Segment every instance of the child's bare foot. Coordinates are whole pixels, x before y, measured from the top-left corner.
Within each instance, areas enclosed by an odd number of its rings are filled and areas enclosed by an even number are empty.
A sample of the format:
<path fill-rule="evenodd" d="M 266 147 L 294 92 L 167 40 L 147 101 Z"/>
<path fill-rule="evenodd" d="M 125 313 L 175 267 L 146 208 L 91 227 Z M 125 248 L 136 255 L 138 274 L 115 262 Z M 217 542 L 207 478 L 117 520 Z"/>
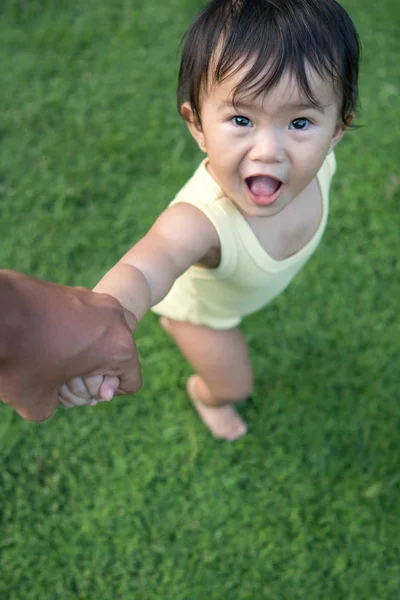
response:
<path fill-rule="evenodd" d="M 198 398 L 195 393 L 195 389 L 196 375 L 189 377 L 187 384 L 187 391 L 199 415 L 204 423 L 215 437 L 231 441 L 235 440 L 247 433 L 247 427 L 245 423 L 239 415 L 233 405 L 212 406 L 205 403 Z"/>

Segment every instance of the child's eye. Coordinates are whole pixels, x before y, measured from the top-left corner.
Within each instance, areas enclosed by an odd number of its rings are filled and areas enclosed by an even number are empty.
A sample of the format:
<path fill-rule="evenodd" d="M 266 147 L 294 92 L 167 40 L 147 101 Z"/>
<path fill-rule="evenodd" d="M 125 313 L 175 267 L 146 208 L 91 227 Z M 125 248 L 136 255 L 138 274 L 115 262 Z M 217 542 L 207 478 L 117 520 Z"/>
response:
<path fill-rule="evenodd" d="M 236 116 L 232 118 L 233 123 L 238 126 L 243 127 L 250 127 L 253 125 L 251 120 L 249 118 L 242 116 Z"/>
<path fill-rule="evenodd" d="M 289 129 L 301 130 L 305 130 L 306 129 L 311 125 L 311 121 L 309 119 L 305 118 L 297 118 L 290 122 Z"/>

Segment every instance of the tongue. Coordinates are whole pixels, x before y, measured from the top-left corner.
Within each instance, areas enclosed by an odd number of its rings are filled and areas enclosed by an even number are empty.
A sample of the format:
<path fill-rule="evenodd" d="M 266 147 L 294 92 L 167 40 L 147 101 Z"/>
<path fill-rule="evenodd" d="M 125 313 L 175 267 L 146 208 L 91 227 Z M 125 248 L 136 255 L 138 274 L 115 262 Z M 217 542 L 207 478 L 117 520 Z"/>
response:
<path fill-rule="evenodd" d="M 248 178 L 248 184 L 251 191 L 254 195 L 261 196 L 270 196 L 274 194 L 277 190 L 280 184 L 277 180 L 267 176 L 256 176 Z"/>

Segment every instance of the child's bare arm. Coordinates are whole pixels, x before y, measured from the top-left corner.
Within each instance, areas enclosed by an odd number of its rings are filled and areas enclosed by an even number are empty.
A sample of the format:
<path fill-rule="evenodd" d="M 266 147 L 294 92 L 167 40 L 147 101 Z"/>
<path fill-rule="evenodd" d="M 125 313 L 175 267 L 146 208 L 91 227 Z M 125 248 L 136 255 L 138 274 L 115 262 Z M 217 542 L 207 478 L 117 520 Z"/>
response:
<path fill-rule="evenodd" d="M 179 203 L 167 209 L 158 219 L 146 235 L 122 257 L 120 261 L 104 276 L 93 290 L 109 294 L 115 297 L 140 320 L 149 308 L 163 299 L 177 278 L 191 266 L 200 261 L 212 250 L 219 247 L 219 238 L 213 225 L 201 211 L 186 203 Z"/>
<path fill-rule="evenodd" d="M 194 263 L 201 261 L 209 251 L 219 247 L 219 239 L 215 229 L 206 216 L 199 210 L 189 204 L 181 203 L 167 209 L 158 219 L 145 237 L 126 253 L 121 259 L 102 279 L 93 290 L 114 296 L 140 320 L 149 307 L 160 301 L 167 293 L 177 278 Z M 85 379 L 77 378 L 66 383 L 59 392 L 59 402 L 67 407 L 89 405 L 94 405 L 99 402 L 111 399 L 119 384 L 118 378 L 97 376 Z"/>

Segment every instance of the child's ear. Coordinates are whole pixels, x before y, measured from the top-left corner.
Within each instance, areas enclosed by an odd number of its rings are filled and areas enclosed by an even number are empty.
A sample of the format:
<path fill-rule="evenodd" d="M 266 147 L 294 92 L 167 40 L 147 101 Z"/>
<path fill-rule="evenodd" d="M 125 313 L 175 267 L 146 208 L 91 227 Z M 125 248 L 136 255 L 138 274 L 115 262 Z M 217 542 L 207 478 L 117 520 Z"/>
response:
<path fill-rule="evenodd" d="M 341 123 L 338 123 L 333 135 L 330 145 L 329 150 L 330 153 L 339 142 L 342 138 L 345 132 L 349 127 L 350 126 L 352 121 L 353 121 L 354 116 L 355 115 L 351 114 L 346 118 L 346 123 L 339 122 Z"/>
<path fill-rule="evenodd" d="M 183 118 L 186 122 L 189 130 L 191 134 L 197 143 L 201 151 L 206 152 L 204 136 L 201 124 L 198 119 L 194 113 L 192 108 L 189 102 L 185 102 L 181 108 L 181 114 Z"/>

